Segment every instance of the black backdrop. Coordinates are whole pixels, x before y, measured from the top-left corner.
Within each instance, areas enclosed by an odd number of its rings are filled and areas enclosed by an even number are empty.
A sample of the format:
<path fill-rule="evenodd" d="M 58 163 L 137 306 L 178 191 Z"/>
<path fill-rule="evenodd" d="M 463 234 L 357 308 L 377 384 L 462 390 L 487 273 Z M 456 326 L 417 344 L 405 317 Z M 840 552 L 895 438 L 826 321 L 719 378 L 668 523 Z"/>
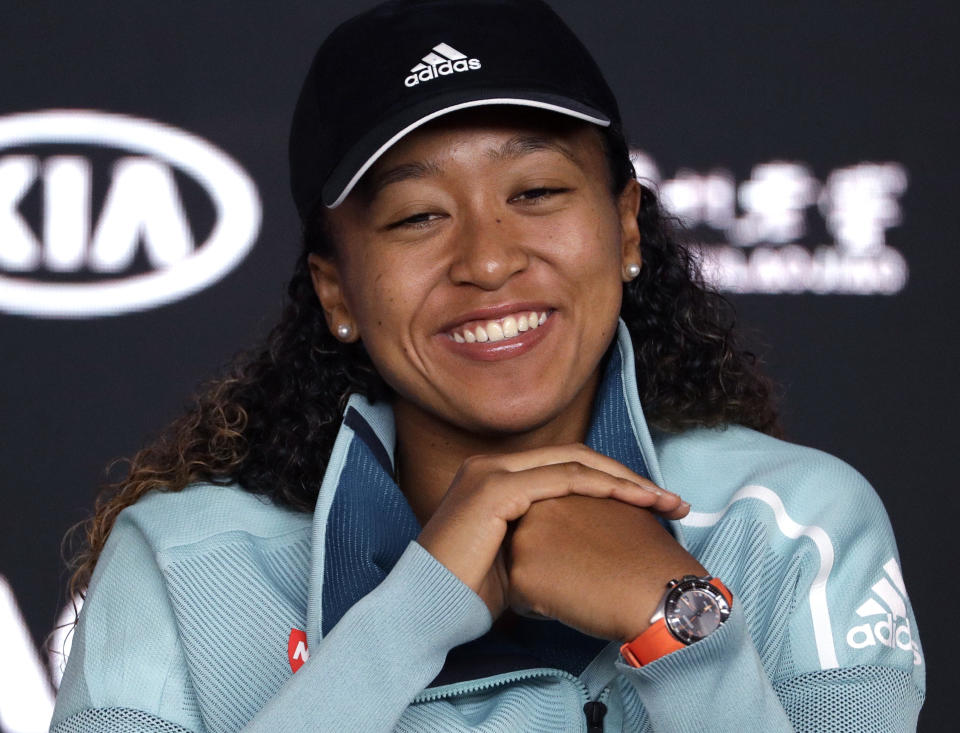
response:
<path fill-rule="evenodd" d="M 661 3 L 555 0 L 554 5 L 593 50 L 620 99 L 631 142 L 658 169 L 661 184 L 687 214 L 694 235 L 728 257 L 758 257 L 751 275 L 721 279 L 773 375 L 783 387 L 783 415 L 789 439 L 839 455 L 866 475 L 883 498 L 893 523 L 928 662 L 928 702 L 921 716 L 921 730 L 952 730 L 946 710 L 957 635 L 951 564 L 936 560 L 953 537 L 956 506 L 951 462 L 957 443 L 957 313 L 951 286 L 958 231 L 952 179 L 957 167 L 955 59 L 947 47 L 958 35 L 956 12 L 945 3 Z M 36 0 L 28 5 L 5 2 L 0 40 L 0 123 L 16 113 L 74 109 L 121 113 L 188 131 L 232 157 L 253 181 L 263 211 L 250 253 L 216 283 L 164 304 L 100 316 L 29 314 L 16 306 L 20 284 L 113 281 L 154 267 L 141 250 L 126 270 L 101 275 L 79 265 L 67 273 L 41 265 L 19 269 L 2 258 L 18 240 L 9 224 L 19 216 L 41 241 L 52 204 L 37 181 L 18 199 L 6 192 L 6 222 L 0 225 L 0 379 L 0 487 L 4 503 L 0 567 L 37 649 L 65 602 L 60 540 L 68 526 L 86 516 L 108 460 L 131 453 L 182 409 L 194 387 L 234 353 L 255 343 L 275 320 L 298 243 L 298 225 L 286 184 L 286 131 L 298 87 L 316 44 L 357 6 L 346 1 L 237 4 L 236 0 L 71 3 Z M 65 128 L 63 144 L 0 141 L 0 185 L 17 175 L 13 155 L 42 162 L 57 154 L 82 157 L 90 163 L 93 219 L 104 203 L 113 165 L 125 146 L 90 145 Z M 778 280 L 798 256 L 802 267 L 821 248 L 848 254 L 850 272 L 881 250 L 906 266 L 907 279 L 858 277 L 856 286 Z M 198 247 L 215 224 L 210 194 L 172 165 L 186 217 Z M 854 198 L 833 198 L 832 172 L 861 173 Z M 787 181 L 772 199 L 750 198 L 751 185 L 770 173 Z M 873 226 L 873 237 L 840 229 L 830 213 Z M 31 728 L 0 714 L 7 731 Z M 734 210 L 724 196 L 735 190 L 741 196 Z M 0 656 L 8 676 L 14 654 Z M 759 233 L 730 224 L 730 214 Z"/>

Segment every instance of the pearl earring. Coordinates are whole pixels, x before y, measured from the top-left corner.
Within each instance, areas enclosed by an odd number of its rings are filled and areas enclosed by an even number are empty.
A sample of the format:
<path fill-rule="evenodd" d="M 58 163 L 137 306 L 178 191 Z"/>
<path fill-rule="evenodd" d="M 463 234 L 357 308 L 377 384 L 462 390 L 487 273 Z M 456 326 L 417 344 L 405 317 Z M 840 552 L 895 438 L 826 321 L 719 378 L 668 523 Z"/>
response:
<path fill-rule="evenodd" d="M 349 339 L 352 333 L 352 329 L 350 325 L 346 324 L 341 324 L 337 326 L 337 333 L 338 337 L 344 340 Z"/>
<path fill-rule="evenodd" d="M 638 276 L 640 272 L 641 268 L 639 264 L 635 263 L 629 263 L 625 268 L 625 273 L 628 278 L 632 280 Z"/>

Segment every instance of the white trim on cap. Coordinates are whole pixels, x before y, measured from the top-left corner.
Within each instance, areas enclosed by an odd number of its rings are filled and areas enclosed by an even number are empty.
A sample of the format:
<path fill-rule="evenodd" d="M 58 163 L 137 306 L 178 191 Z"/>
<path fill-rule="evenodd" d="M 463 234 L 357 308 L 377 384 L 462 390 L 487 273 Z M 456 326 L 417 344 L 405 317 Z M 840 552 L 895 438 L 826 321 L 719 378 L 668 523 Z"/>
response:
<path fill-rule="evenodd" d="M 610 121 L 550 103 L 526 99 L 504 98 L 495 98 L 470 101 L 449 106 L 428 114 L 402 129 L 376 150 L 357 171 L 335 202 L 326 207 L 332 209 L 342 203 L 365 172 L 394 144 L 412 130 L 441 115 L 460 109 L 490 105 L 505 105 L 528 106 L 553 111 L 593 123 L 605 127 L 610 126 Z"/>

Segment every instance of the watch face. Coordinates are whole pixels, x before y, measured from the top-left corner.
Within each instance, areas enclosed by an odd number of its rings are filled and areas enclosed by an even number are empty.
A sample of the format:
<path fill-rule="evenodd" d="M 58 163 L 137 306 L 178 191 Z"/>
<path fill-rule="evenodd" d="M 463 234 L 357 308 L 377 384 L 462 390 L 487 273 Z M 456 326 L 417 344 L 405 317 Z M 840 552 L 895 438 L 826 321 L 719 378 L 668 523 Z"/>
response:
<path fill-rule="evenodd" d="M 720 593 L 705 583 L 698 581 L 695 587 L 677 587 L 665 603 L 664 614 L 667 625 L 673 635 L 686 644 L 690 644 L 703 638 L 715 630 L 729 615 L 729 605 Z"/>

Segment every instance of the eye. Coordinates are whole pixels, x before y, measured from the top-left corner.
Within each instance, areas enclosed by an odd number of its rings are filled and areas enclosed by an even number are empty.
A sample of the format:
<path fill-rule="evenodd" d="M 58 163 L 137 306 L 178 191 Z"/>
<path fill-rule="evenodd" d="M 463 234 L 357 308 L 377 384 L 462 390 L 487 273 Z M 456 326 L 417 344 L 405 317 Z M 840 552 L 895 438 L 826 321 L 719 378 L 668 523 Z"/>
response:
<path fill-rule="evenodd" d="M 511 201 L 515 201 L 531 203 L 535 203 L 549 198 L 555 195 L 566 193 L 572 189 L 567 188 L 536 187 L 525 191 L 511 198 Z"/>
<path fill-rule="evenodd" d="M 429 212 L 422 212 L 405 218 L 396 222 L 392 223 L 387 226 L 388 229 L 394 229 L 402 227 L 419 228 L 423 228 L 427 226 L 434 220 L 440 216 Z"/>

